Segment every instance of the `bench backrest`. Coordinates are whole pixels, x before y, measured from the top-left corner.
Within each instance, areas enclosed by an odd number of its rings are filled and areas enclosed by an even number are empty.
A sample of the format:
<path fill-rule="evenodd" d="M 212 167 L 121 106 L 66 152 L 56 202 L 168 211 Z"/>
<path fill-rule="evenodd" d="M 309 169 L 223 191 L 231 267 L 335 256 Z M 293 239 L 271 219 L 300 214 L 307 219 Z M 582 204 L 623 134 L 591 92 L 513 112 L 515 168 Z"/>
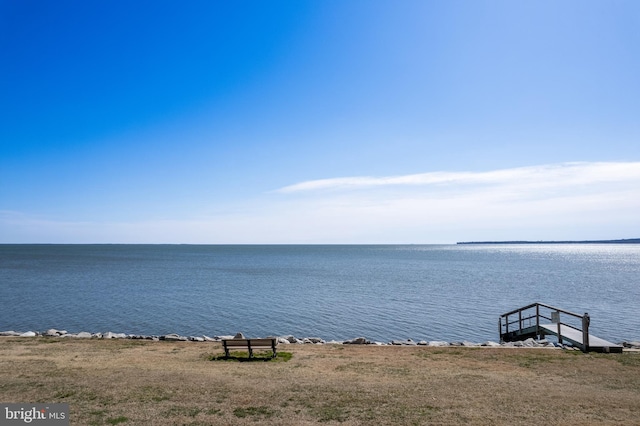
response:
<path fill-rule="evenodd" d="M 271 348 L 278 345 L 277 339 L 266 338 L 264 339 L 229 339 L 223 340 L 223 344 L 227 347 L 248 347 L 250 340 L 251 348 Z"/>

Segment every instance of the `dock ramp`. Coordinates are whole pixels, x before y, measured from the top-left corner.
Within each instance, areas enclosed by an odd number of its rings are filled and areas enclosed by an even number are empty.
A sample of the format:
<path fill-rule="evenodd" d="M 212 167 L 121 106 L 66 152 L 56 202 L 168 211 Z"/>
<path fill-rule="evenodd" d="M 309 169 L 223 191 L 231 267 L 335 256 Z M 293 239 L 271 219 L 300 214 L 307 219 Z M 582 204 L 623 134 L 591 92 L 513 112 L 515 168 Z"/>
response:
<path fill-rule="evenodd" d="M 499 321 L 500 341 L 507 341 L 523 340 L 532 337 L 540 338 L 550 334 L 557 337 L 559 343 L 567 342 L 585 352 L 622 352 L 623 347 L 600 338 L 589 333 L 590 318 L 588 313 L 581 315 L 541 303 L 534 303 L 501 315 Z"/>

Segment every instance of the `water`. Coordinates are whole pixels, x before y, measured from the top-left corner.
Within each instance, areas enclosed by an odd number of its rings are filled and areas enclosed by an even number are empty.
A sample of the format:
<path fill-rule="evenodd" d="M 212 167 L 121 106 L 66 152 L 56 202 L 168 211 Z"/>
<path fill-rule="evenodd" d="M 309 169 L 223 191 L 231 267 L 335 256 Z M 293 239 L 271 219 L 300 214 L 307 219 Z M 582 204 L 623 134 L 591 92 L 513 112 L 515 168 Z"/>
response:
<path fill-rule="evenodd" d="M 96 332 L 110 331 L 137 334 L 229 335 L 241 331 L 247 336 L 290 335 L 340 340 L 362 336 L 383 342 L 395 339 L 470 341 L 498 340 L 498 315 L 533 302 L 547 303 L 574 312 L 591 314 L 591 333 L 614 342 L 640 339 L 640 245 L 583 244 L 571 245 L 538 245 L 238 246 L 170 245 L 0 245 L 0 330 L 41 331 L 51 328 Z"/>

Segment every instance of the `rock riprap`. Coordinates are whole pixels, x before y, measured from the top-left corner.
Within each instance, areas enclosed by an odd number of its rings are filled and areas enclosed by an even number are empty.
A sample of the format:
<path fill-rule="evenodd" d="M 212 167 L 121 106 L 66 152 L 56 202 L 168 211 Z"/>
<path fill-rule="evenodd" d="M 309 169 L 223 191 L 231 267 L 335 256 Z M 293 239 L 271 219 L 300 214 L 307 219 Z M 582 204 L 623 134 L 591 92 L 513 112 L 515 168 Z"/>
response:
<path fill-rule="evenodd" d="M 499 343 L 492 341 L 477 343 L 466 341 L 429 341 L 421 340 L 416 342 L 412 339 L 400 340 L 392 340 L 388 342 L 373 341 L 364 337 L 358 337 L 346 340 L 327 340 L 317 337 L 298 338 L 292 335 L 284 336 L 269 336 L 269 338 L 276 338 L 279 344 L 287 345 L 292 344 L 321 344 L 379 345 L 445 347 L 449 346 L 458 347 L 492 347 L 549 348 L 568 347 L 551 342 L 545 339 L 538 340 L 531 338 L 521 341 Z M 239 332 L 234 335 L 200 336 L 185 336 L 174 333 L 162 335 L 147 335 L 116 333 L 109 331 L 102 333 L 92 333 L 85 331 L 70 334 L 68 331 L 51 328 L 43 332 L 37 332 L 31 331 L 19 332 L 11 330 L 7 331 L 0 331 L 0 337 L 37 337 L 60 338 L 95 339 L 134 339 L 158 341 L 218 342 L 228 339 L 242 339 L 246 338 L 244 334 Z M 627 349 L 640 350 L 640 341 L 634 340 L 620 343 Z"/>

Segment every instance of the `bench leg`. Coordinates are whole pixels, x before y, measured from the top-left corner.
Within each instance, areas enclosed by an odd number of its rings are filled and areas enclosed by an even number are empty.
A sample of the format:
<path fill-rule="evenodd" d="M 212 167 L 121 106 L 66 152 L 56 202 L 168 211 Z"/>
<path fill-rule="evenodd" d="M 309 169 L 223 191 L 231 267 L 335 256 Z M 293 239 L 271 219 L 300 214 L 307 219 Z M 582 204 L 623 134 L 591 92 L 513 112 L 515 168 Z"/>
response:
<path fill-rule="evenodd" d="M 225 353 L 226 358 L 229 358 L 230 357 L 229 350 L 226 344 L 227 343 L 223 341 L 223 345 Z"/>

